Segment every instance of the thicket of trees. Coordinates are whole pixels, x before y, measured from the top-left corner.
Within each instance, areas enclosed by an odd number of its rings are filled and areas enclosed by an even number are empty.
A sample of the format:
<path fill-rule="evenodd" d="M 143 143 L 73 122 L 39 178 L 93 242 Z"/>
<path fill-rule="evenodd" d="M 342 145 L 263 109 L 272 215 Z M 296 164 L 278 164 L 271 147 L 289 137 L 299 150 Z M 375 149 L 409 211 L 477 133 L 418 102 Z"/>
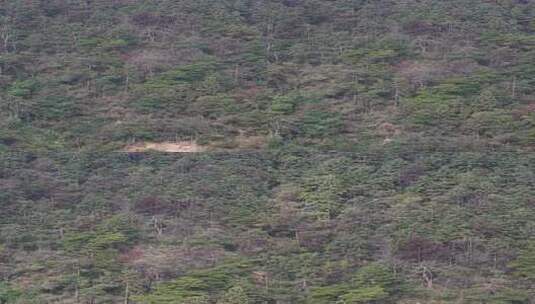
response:
<path fill-rule="evenodd" d="M 30 1 L 8 0 L 0 3 L 0 303 L 214 303 L 218 304 L 267 303 L 442 303 L 531 304 L 535 297 L 535 2 L 522 0 L 376 0 L 198 0 Z M 128 143 L 144 141 L 157 142 L 193 139 L 213 149 L 205 153 L 118 153 Z"/>

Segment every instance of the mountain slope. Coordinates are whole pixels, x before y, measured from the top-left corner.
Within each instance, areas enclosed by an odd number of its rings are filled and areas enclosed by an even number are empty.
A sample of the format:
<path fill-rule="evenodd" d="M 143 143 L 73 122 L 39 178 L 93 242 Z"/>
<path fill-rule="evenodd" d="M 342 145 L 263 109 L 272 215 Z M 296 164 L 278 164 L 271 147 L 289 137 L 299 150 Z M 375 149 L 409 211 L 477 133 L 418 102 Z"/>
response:
<path fill-rule="evenodd" d="M 0 303 L 532 303 L 535 296 L 535 63 L 535 2 L 527 0 L 467 1 L 316 0 L 80 1 L 6 1 L 0 4 L 0 188 Z"/>

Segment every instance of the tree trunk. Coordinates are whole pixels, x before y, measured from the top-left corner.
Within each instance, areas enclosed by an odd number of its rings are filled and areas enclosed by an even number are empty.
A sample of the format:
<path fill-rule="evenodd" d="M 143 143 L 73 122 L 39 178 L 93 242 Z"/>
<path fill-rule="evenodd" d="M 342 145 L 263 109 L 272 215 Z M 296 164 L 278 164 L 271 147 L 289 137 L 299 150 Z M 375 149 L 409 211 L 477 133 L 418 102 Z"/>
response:
<path fill-rule="evenodd" d="M 128 304 L 129 302 L 129 284 L 130 283 L 126 282 L 125 293 L 124 304 Z"/>

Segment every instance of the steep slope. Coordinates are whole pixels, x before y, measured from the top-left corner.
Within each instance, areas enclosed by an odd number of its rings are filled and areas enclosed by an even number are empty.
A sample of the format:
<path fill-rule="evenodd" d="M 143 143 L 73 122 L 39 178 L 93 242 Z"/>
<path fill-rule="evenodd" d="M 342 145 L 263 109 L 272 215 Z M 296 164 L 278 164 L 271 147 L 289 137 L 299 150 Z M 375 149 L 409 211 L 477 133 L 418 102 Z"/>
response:
<path fill-rule="evenodd" d="M 30 1 L 8 0 L 0 3 L 0 296 L 1 303 L 531 303 L 535 297 L 535 2 L 527 0 L 401 0 L 198 0 Z"/>

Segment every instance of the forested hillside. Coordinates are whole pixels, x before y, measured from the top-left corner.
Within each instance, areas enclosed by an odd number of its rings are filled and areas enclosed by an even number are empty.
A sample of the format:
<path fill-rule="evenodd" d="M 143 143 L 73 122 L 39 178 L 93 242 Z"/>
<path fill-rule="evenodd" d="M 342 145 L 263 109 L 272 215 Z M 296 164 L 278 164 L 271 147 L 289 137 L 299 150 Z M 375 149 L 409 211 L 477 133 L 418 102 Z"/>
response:
<path fill-rule="evenodd" d="M 408 304 L 535 304 L 535 0 L 0 0 L 0 303 L 261 304 L 399 303 Z"/>

